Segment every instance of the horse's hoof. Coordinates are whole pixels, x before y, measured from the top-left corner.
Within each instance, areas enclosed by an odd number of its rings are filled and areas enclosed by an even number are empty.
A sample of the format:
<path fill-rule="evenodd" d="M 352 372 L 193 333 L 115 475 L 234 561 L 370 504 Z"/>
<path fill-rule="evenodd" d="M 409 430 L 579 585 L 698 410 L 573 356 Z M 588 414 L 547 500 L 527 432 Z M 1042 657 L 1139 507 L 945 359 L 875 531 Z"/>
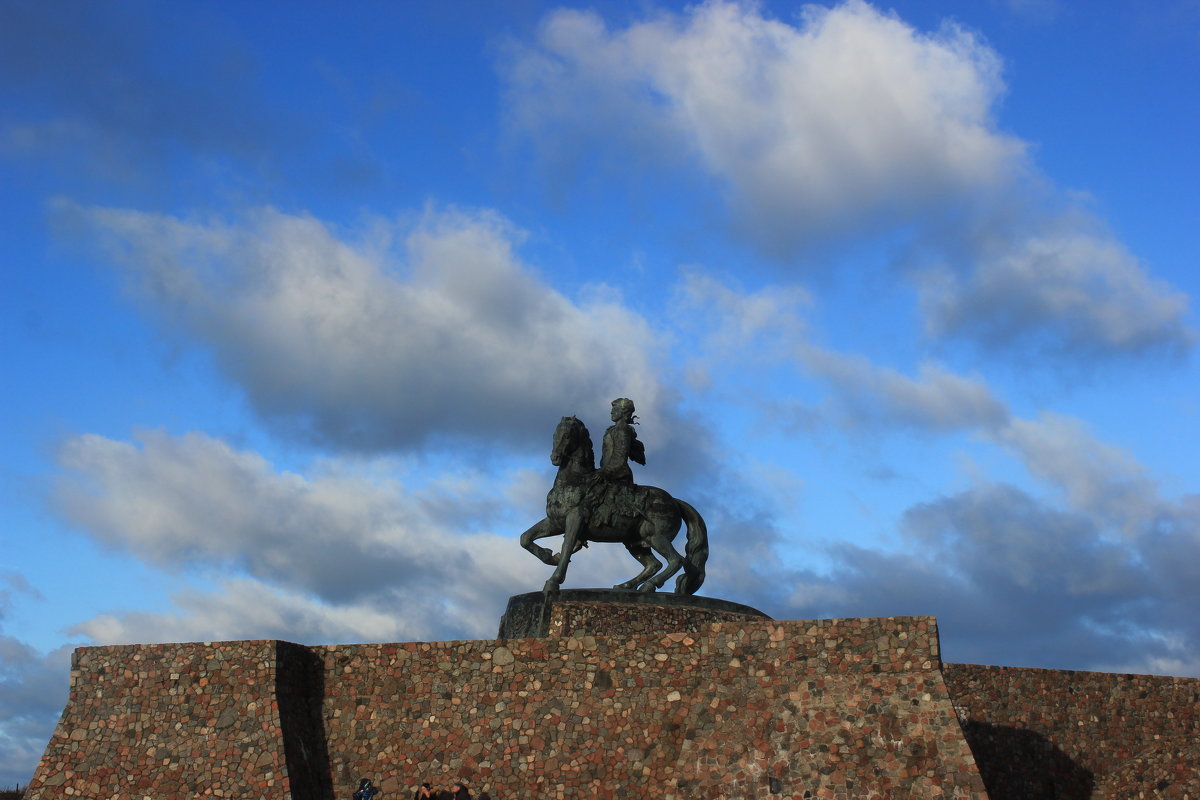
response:
<path fill-rule="evenodd" d="M 640 587 L 639 591 L 651 593 L 656 591 L 657 587 L 651 582 L 647 582 Z"/>

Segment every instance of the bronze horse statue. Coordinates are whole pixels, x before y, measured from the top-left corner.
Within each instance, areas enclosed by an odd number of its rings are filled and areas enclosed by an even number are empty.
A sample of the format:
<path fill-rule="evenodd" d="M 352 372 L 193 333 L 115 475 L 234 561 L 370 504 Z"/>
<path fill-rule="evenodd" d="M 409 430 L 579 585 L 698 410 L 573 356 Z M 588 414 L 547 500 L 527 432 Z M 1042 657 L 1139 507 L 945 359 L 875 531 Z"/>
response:
<path fill-rule="evenodd" d="M 556 568 L 544 587 L 544 592 L 556 592 L 564 580 L 571 556 L 590 542 L 622 543 L 643 568 L 638 575 L 612 588 L 654 592 L 682 569 L 674 587 L 677 594 L 694 594 L 704 581 L 708 547 L 707 530 L 703 519 L 692 506 L 657 487 L 636 485 L 615 485 L 602 479 L 596 469 L 593 446 L 587 427 L 575 416 L 563 417 L 554 434 L 551 463 L 559 467 L 552 490 L 547 494 L 546 517 L 527 530 L 520 538 L 522 546 L 545 563 Z M 534 540 L 562 534 L 562 549 L 557 553 L 536 544 Z M 687 529 L 685 552 L 681 555 L 671 543 L 685 522 Z M 665 570 L 654 552 L 666 559 Z"/>

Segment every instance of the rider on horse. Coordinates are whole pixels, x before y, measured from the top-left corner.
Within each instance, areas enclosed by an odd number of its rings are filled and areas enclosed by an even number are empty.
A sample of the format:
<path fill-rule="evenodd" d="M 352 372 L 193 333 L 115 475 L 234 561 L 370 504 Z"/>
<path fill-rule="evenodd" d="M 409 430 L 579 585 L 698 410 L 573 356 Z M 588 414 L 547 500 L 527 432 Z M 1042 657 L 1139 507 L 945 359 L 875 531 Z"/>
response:
<path fill-rule="evenodd" d="M 644 445 L 637 438 L 634 428 L 634 403 L 627 398 L 618 398 L 612 402 L 611 418 L 614 424 L 607 429 L 603 439 L 600 469 L 603 480 L 630 485 L 634 483 L 631 469 L 628 464 L 629 458 L 643 466 L 646 462 Z"/>
<path fill-rule="evenodd" d="M 628 460 L 645 465 L 645 450 L 634 429 L 634 403 L 627 398 L 618 398 L 612 402 L 611 418 L 614 424 L 607 429 L 603 439 L 601 463 L 589 496 L 593 498 L 593 522 L 598 525 L 612 524 L 615 515 L 632 516 L 637 514 L 632 497 L 633 475 Z"/>
<path fill-rule="evenodd" d="M 627 398 L 620 398 L 612 402 L 613 423 L 604 436 L 601 469 L 597 469 L 591 440 L 585 425 L 575 416 L 564 416 L 555 430 L 549 461 L 559 469 L 546 501 L 546 516 L 521 534 L 521 545 L 541 561 L 556 568 L 543 587 L 546 593 L 556 592 L 563 583 L 571 556 L 590 542 L 621 543 L 642 566 L 641 573 L 613 588 L 654 592 L 679 572 L 674 591 L 680 594 L 694 594 L 704 581 L 708 549 L 707 529 L 703 519 L 691 505 L 654 486 L 634 485 L 629 460 L 645 464 L 645 449 L 634 433 L 634 405 Z M 541 538 L 563 535 L 563 547 L 556 553 L 535 543 Z M 687 532 L 684 554 L 671 544 L 685 523 Z M 665 559 L 665 566 L 655 556 Z"/>

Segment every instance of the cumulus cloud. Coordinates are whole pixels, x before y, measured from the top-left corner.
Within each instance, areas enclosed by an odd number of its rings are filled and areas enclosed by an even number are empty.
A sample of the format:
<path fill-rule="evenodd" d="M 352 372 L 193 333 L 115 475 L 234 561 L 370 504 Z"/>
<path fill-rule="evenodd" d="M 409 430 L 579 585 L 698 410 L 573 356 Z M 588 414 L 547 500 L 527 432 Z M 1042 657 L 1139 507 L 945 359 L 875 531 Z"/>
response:
<path fill-rule="evenodd" d="M 834 567 L 827 575 L 807 574 L 791 604 L 803 613 L 864 614 L 935 613 L 952 643 L 946 657 L 954 660 L 1200 675 L 1200 626 L 1192 610 L 1200 599 L 1200 501 L 1194 494 L 1176 499 L 1165 496 L 1148 470 L 1127 451 L 1097 439 L 1080 420 L 1048 412 L 1033 420 L 1012 416 L 982 385 L 946 373 L 917 381 L 859 362 L 856 367 L 871 379 L 860 384 L 876 413 L 894 427 L 913 408 L 921 410 L 913 420 L 924 430 L 975 432 L 1019 458 L 1037 491 L 981 479 L 972 488 L 911 507 L 902 518 L 903 548 L 895 552 L 844 545 L 830 549 Z M 833 376 L 835 395 L 859 384 Z M 968 393 L 956 399 L 955 385 Z"/>
<path fill-rule="evenodd" d="M 220 368 L 243 388 L 256 412 L 284 428 L 322 443 L 364 450 L 413 447 L 436 437 L 521 441 L 546 434 L 546 420 L 590 409 L 597 399 L 631 395 L 648 412 L 664 404 L 654 364 L 659 345 L 648 322 L 609 296 L 576 303 L 543 283 L 513 252 L 522 235 L 498 215 L 484 211 L 427 211 L 410 225 L 379 223 L 351 241 L 317 219 L 263 209 L 234 224 L 196 222 L 136 211 L 63 205 L 59 217 L 95 238 L 124 269 L 131 287 L 169 330 L 210 347 Z"/>
<path fill-rule="evenodd" d="M 537 45 L 517 52 L 508 68 L 514 125 L 542 140 L 599 124 L 605 133 L 634 131 L 636 147 L 663 141 L 664 152 L 685 146 L 707 170 L 724 181 L 741 224 L 774 249 L 786 249 L 812 235 L 877 215 L 908 219 L 932 202 L 994 184 L 1022 158 L 1023 144 L 994 130 L 989 112 L 1002 87 L 997 56 L 966 31 L 950 26 L 926 35 L 862 2 L 849 2 L 830 9 L 807 6 L 796 26 L 766 17 L 752 4 L 707 2 L 678 15 L 664 15 L 611 32 L 596 13 L 560 9 L 546 18 Z"/>
<path fill-rule="evenodd" d="M 1042 208 L 1048 196 L 1061 206 L 1063 194 L 1038 173 L 1023 142 L 999 129 L 992 115 L 1004 88 L 998 55 L 972 34 L 949 23 L 929 34 L 857 0 L 829 7 L 807 6 L 794 22 L 768 18 L 757 4 L 713 1 L 613 30 L 594 12 L 561 10 L 546 17 L 536 44 L 516 50 L 506 67 L 512 125 L 552 158 L 571 146 L 636 154 L 648 162 L 692 167 L 717 180 L 738 227 L 756 247 L 782 257 L 837 237 L 861 237 L 906 229 L 918 231 L 916 254 L 896 263 L 914 282 L 930 336 L 962 337 L 984 345 L 1103 355 L 1189 348 L 1195 337 L 1186 324 L 1187 296 L 1149 275 L 1143 265 L 1073 201 L 1065 213 Z"/>
<path fill-rule="evenodd" d="M 1061 502 L 1074 514 L 1089 522 L 1106 546 L 1125 551 L 1128 559 L 1146 571 L 1152 584 L 1140 602 L 1155 610 L 1141 633 L 1153 637 L 1153 646 L 1144 657 L 1146 668 L 1180 674 L 1200 674 L 1200 623 L 1193 610 L 1200 597 L 1200 495 L 1188 494 L 1175 499 L 1164 494 L 1149 470 L 1127 451 L 1096 439 L 1083 423 L 1073 418 L 1047 413 L 1036 420 L 1014 420 L 991 436 L 1019 457 L 1030 473 L 1055 489 Z M 1098 668 L 1126 669 L 1133 660 L 1116 658 L 1099 663 Z"/>
<path fill-rule="evenodd" d="M 1178 602 L 1162 608 L 1163 627 L 1175 633 L 1164 637 L 1164 644 L 1174 650 L 1163 656 L 1164 670 L 1175 669 L 1168 664 L 1186 665 L 1187 672 L 1174 673 L 1200 675 L 1200 623 L 1194 611 L 1200 599 L 1197 588 L 1200 584 L 1200 495 L 1191 494 L 1174 503 L 1161 503 L 1146 531 L 1138 542 L 1140 552 L 1164 597 L 1178 598 Z"/>
<path fill-rule="evenodd" d="M 991 231 L 960 256 L 960 264 L 923 269 L 915 275 L 927 332 L 936 337 L 951 335 L 973 339 L 989 347 L 1030 344 L 1050 351 L 1080 354 L 1139 353 L 1151 350 L 1184 351 L 1192 345 L 1195 333 L 1187 326 L 1188 296 L 1162 281 L 1154 279 L 1126 248 L 1085 215 L 1075 213 L 1041 223 L 1036 230 Z"/>

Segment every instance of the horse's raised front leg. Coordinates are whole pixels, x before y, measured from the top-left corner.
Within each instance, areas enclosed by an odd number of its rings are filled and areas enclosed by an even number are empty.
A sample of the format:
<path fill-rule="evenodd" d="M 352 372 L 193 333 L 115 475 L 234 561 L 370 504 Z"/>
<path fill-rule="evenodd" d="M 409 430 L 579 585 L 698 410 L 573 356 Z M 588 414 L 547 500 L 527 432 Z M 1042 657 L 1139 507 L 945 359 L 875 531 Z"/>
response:
<path fill-rule="evenodd" d="M 558 591 L 565 578 L 571 555 L 575 552 L 581 534 L 582 516 L 578 510 L 567 511 L 564 524 L 562 549 L 558 555 L 558 562 L 554 571 L 544 586 L 543 593 L 553 593 Z"/>
<path fill-rule="evenodd" d="M 555 566 L 559 564 L 560 558 L 549 549 L 535 544 L 535 540 L 556 535 L 562 532 L 554 529 L 548 518 L 544 518 L 521 534 L 520 541 L 521 546 L 547 565 Z"/>

